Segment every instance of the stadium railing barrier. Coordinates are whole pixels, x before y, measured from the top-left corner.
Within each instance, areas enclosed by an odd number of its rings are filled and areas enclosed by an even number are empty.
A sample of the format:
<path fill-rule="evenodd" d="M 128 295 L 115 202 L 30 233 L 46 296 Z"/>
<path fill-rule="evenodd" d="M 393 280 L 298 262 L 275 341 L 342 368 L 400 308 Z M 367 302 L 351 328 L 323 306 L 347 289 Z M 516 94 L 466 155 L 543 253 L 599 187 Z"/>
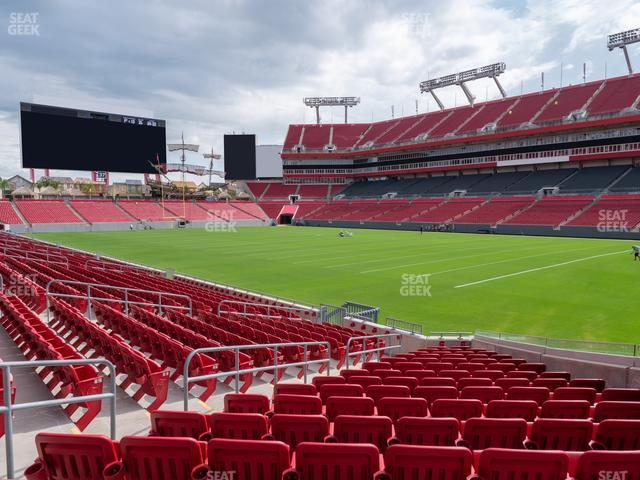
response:
<path fill-rule="evenodd" d="M 214 347 L 195 349 L 189 353 L 184 364 L 183 373 L 184 384 L 183 387 L 183 402 L 184 410 L 188 412 L 189 388 L 189 384 L 205 380 L 234 376 L 236 381 L 235 384 L 235 392 L 240 393 L 240 376 L 245 374 L 262 372 L 273 371 L 275 384 L 278 380 L 277 370 L 292 367 L 303 367 L 304 377 L 304 383 L 307 383 L 308 377 L 308 372 L 307 370 L 309 365 L 326 363 L 327 367 L 326 372 L 329 377 L 331 369 L 331 344 L 327 341 L 316 341 L 314 342 L 275 343 L 265 344 L 256 344 Z M 189 369 L 190 363 L 194 356 L 200 354 L 212 353 L 226 350 L 233 350 L 235 355 L 235 370 L 228 371 L 198 376 L 189 376 Z M 240 369 L 240 363 L 239 354 L 241 350 L 252 349 L 257 349 L 259 348 L 271 348 L 274 352 L 274 363 L 271 365 L 246 369 Z M 296 347 L 303 346 L 303 362 L 298 362 L 278 364 L 278 349 L 288 347 Z M 327 350 L 327 358 L 323 358 L 315 360 L 308 360 L 308 347 L 313 345 L 326 346 Z"/>
<path fill-rule="evenodd" d="M 247 306 L 253 306 L 267 309 L 266 317 L 279 317 L 282 315 L 271 315 L 271 310 L 283 310 L 301 313 L 308 313 L 305 309 L 296 307 L 278 306 L 261 303 L 241 301 L 241 300 L 226 299 L 221 301 L 218 305 L 217 313 L 218 315 L 231 313 L 236 314 L 240 314 L 246 316 L 266 316 L 264 314 L 247 312 Z M 242 312 L 232 311 L 222 311 L 222 305 L 238 305 L 242 306 L 243 310 Z"/>
<path fill-rule="evenodd" d="M 381 359 L 382 353 L 388 350 L 401 349 L 402 347 L 402 336 L 397 334 L 377 334 L 373 335 L 357 336 L 348 338 L 346 345 L 346 355 L 345 368 L 349 370 L 349 357 L 356 356 L 365 355 L 369 353 L 376 353 L 379 362 Z M 397 345 L 381 345 L 381 341 L 386 338 L 395 338 L 401 342 Z M 351 347 L 354 341 L 363 341 L 363 349 L 358 351 L 351 352 Z M 369 349 L 366 348 L 366 340 L 375 339 L 376 347 Z"/>
<path fill-rule="evenodd" d="M 347 316 L 347 308 L 332 305 L 322 304 L 319 308 L 319 313 L 318 317 L 320 323 L 329 323 L 344 326 L 345 317 Z"/>
<path fill-rule="evenodd" d="M 138 289 L 127 287 L 119 287 L 103 284 L 92 283 L 70 280 L 59 280 L 55 279 L 48 282 L 46 287 L 47 321 L 50 322 L 50 297 L 73 298 L 86 298 L 88 302 L 89 318 L 92 318 L 92 300 L 108 303 L 123 303 L 125 307 L 125 314 L 128 315 L 129 309 L 129 305 L 136 305 L 157 306 L 161 313 L 163 308 L 169 308 L 188 311 L 189 315 L 193 315 L 192 298 L 186 295 L 160 291 Z M 86 295 L 52 292 L 50 287 L 54 284 L 60 284 L 86 287 Z M 124 293 L 124 299 L 116 299 L 92 295 L 91 288 L 102 290 L 118 291 Z M 130 293 L 140 293 L 158 295 L 158 303 L 150 301 L 146 302 L 132 301 L 128 298 Z M 178 298 L 186 301 L 187 306 L 162 304 L 163 297 L 168 298 Z"/>
<path fill-rule="evenodd" d="M 379 307 L 370 306 L 351 301 L 347 301 L 341 306 L 347 310 L 347 314 L 352 317 L 371 322 L 376 323 L 378 322 L 378 316 L 380 309 Z"/>
<path fill-rule="evenodd" d="M 463 340 L 466 336 L 468 340 L 473 336 L 473 332 L 455 331 L 447 332 L 443 332 L 431 331 L 427 337 L 435 337 L 441 340 L 443 340 L 449 337 L 454 338 L 458 340 Z"/>
<path fill-rule="evenodd" d="M 390 327 L 395 330 L 400 330 L 408 332 L 412 335 L 418 334 L 421 335 L 423 334 L 423 325 L 410 322 L 404 320 L 398 319 L 391 317 L 386 317 L 385 321 L 385 325 Z"/>
<path fill-rule="evenodd" d="M 480 335 L 485 337 L 542 346 L 549 348 L 572 350 L 599 353 L 614 354 L 635 357 L 640 357 L 640 345 L 617 342 L 608 342 L 581 340 L 559 339 L 549 337 L 520 334 L 506 333 L 484 330 L 477 330 L 475 335 Z"/>
<path fill-rule="evenodd" d="M 81 403 L 90 401 L 109 400 L 110 404 L 110 438 L 116 440 L 116 370 L 114 364 L 103 358 L 97 359 L 80 359 L 0 362 L 0 368 L 3 374 L 3 405 L 0 405 L 0 414 L 4 415 L 5 442 L 7 469 L 6 479 L 15 479 L 14 462 L 13 411 L 35 409 L 45 407 Z M 71 365 L 102 365 L 107 367 L 109 371 L 108 377 L 111 388 L 109 393 L 61 398 L 48 400 L 11 404 L 10 384 L 11 368 L 34 368 L 43 366 L 47 367 L 66 366 Z"/>
<path fill-rule="evenodd" d="M 33 260 L 45 261 L 48 263 L 65 265 L 69 269 L 69 263 L 68 258 L 62 255 L 43 252 L 36 252 L 25 250 L 19 250 L 18 247 L 14 248 L 3 246 L 2 249 L 2 255 L 9 258 Z"/>

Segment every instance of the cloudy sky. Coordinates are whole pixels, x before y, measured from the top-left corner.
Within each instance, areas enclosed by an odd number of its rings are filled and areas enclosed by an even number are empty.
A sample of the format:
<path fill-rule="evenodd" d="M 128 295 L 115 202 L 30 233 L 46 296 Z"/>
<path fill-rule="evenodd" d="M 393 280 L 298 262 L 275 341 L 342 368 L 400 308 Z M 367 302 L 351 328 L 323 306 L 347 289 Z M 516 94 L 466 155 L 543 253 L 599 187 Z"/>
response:
<path fill-rule="evenodd" d="M 222 151 L 222 134 L 234 132 L 256 133 L 259 144 L 282 144 L 288 123 L 314 122 L 313 111 L 301 105 L 303 96 L 328 95 L 361 96 L 361 104 L 349 112 L 353 122 L 390 118 L 393 104 L 396 116 L 415 113 L 417 99 L 419 112 L 435 109 L 434 101 L 417 93 L 419 81 L 499 61 L 507 63 L 507 72 L 500 78 L 509 95 L 540 90 L 540 73 L 545 71 L 545 88 L 582 82 L 582 64 L 587 63 L 587 81 L 627 73 L 621 51 L 607 52 L 606 34 L 640 26 L 640 3 L 633 0 L 501 0 L 378 0 L 196 0 L 170 1 L 4 0 L 0 5 L 0 15 L 7 28 L 0 36 L 0 177 L 27 172 L 20 168 L 18 102 L 26 101 L 167 119 L 167 141 L 176 141 L 183 130 L 187 141 L 201 144 L 201 151 Z M 16 19 L 27 13 L 36 13 L 33 35 L 14 35 Z M 470 87 L 479 100 L 495 98 L 498 93 L 492 82 L 477 81 Z M 442 91 L 441 98 L 448 107 L 465 102 L 461 91 L 453 87 Z M 342 109 L 322 111 L 322 122 L 341 121 Z M 640 48 L 629 49 L 633 59 L 640 70 Z M 190 162 L 206 163 L 195 153 Z"/>

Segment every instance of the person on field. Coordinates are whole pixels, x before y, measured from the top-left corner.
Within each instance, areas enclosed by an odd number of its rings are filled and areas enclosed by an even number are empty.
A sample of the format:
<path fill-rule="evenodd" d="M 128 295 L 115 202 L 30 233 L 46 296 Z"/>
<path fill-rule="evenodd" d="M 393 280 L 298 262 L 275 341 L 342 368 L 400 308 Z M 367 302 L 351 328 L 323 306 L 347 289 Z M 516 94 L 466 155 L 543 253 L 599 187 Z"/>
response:
<path fill-rule="evenodd" d="M 634 261 L 636 260 L 640 260 L 640 246 L 634 245 L 632 248 L 634 255 Z"/>

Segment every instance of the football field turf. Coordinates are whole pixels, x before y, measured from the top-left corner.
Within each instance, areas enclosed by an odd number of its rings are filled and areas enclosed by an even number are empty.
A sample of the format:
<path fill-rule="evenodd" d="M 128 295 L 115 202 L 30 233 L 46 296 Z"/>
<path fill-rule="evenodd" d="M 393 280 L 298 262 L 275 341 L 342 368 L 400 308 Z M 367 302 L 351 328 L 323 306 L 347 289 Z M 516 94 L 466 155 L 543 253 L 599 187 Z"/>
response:
<path fill-rule="evenodd" d="M 640 343 L 640 262 L 634 262 L 630 252 L 633 241 L 413 232 L 372 230 L 354 230 L 353 237 L 339 238 L 337 229 L 304 227 L 246 227 L 233 232 L 209 232 L 203 229 L 39 234 L 41 239 L 160 268 L 172 268 L 179 272 L 306 303 L 339 305 L 348 300 L 381 307 L 381 317 L 388 316 L 424 324 L 424 331 L 471 331 L 482 329 L 564 338 Z"/>

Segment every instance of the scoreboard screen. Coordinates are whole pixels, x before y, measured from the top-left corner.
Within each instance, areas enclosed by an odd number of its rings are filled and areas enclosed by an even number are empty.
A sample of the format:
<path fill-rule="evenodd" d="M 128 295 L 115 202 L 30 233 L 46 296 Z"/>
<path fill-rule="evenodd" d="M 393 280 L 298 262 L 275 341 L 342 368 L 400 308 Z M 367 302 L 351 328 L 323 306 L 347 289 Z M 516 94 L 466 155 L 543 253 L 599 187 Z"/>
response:
<path fill-rule="evenodd" d="M 154 119 L 25 103 L 20 103 L 20 114 L 22 163 L 23 168 L 29 168 L 132 173 L 156 173 L 153 164 L 166 164 L 166 143 L 165 120 Z"/>
<path fill-rule="evenodd" d="M 254 134 L 239 134 L 227 135 L 224 136 L 224 161 L 226 176 L 226 180 L 251 180 L 256 179 L 256 139 Z"/>

